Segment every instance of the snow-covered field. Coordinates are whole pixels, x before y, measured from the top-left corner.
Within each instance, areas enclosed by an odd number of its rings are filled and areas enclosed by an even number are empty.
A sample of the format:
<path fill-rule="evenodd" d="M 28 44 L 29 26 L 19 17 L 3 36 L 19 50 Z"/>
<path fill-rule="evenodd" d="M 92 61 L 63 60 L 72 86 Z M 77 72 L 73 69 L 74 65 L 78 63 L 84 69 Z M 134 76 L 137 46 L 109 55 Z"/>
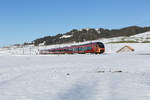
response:
<path fill-rule="evenodd" d="M 29 46 L 19 47 L 14 46 L 6 48 L 0 48 L 0 100 L 150 100 L 150 47 L 150 43 L 108 43 L 111 42 L 118 41 L 122 40 L 122 36 L 118 38 L 114 38 L 108 39 L 95 40 L 105 43 L 106 52 L 101 55 L 88 54 L 60 55 L 39 55 L 39 50 L 44 49 L 51 48 L 55 48 L 73 45 L 83 44 L 82 43 L 64 44 L 60 45 L 42 46 L 38 46 L 36 47 L 32 45 Z M 126 38 L 127 39 L 132 39 L 142 41 L 149 39 L 150 31 L 145 33 Z M 134 52 L 117 54 L 116 51 L 126 45 L 130 46 L 136 50 Z M 83 43 L 96 42 L 94 41 L 88 41 Z"/>
<path fill-rule="evenodd" d="M 0 100 L 150 100 L 150 55 L 140 55 L 132 53 L 133 54 L 114 54 L 92 55 L 62 55 L 40 56 L 41 55 L 35 56 L 11 56 L 1 55 L 0 58 Z"/>
<path fill-rule="evenodd" d="M 45 47 L 44 46 L 38 47 L 29 47 L 31 46 L 20 48 L 2 48 L 0 51 L 0 100 L 150 100 L 150 62 L 149 64 L 150 58 L 150 43 L 117 43 L 115 44 L 105 43 L 106 50 L 105 54 L 99 55 L 88 54 L 82 55 L 77 54 L 73 55 L 49 55 L 45 56 L 41 55 L 37 55 L 39 49 L 50 48 L 57 47 L 58 45 L 49 46 Z M 128 45 L 134 48 L 135 50 L 134 52 L 130 53 L 117 54 L 116 51 L 123 47 L 123 46 Z"/>

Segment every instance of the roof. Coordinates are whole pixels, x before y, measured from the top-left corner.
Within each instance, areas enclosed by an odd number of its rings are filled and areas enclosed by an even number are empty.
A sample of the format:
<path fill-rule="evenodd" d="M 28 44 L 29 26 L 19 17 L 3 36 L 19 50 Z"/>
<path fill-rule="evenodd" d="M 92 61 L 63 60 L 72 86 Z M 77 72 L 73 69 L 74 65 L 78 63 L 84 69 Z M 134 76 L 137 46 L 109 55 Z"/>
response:
<path fill-rule="evenodd" d="M 117 51 L 117 53 L 128 52 L 134 51 L 135 50 L 131 47 L 126 45 L 126 46 L 123 47 Z"/>

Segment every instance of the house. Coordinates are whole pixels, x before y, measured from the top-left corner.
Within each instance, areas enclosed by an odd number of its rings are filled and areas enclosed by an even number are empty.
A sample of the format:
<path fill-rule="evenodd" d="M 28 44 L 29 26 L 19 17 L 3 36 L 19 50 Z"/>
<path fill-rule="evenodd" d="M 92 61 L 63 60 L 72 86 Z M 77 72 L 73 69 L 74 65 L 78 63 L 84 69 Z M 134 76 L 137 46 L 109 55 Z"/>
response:
<path fill-rule="evenodd" d="M 120 53 L 131 52 L 136 51 L 131 47 L 126 45 L 126 46 L 123 47 L 117 51 L 115 52 Z"/>

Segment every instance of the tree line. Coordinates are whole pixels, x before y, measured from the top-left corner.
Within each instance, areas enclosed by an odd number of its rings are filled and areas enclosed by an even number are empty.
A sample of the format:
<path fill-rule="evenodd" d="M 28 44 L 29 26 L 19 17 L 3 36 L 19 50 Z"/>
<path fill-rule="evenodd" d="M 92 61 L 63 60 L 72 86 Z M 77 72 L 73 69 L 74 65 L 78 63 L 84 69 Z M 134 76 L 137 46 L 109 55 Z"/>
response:
<path fill-rule="evenodd" d="M 36 39 L 31 43 L 34 44 L 36 46 L 37 46 L 42 43 L 44 43 L 44 45 L 61 44 L 66 43 L 77 42 L 81 42 L 86 41 L 99 39 L 104 38 L 108 38 L 124 36 L 130 36 L 145 32 L 150 31 L 150 27 L 143 27 L 135 26 L 131 26 L 129 27 L 118 29 L 106 29 L 102 28 L 96 29 L 92 28 L 79 30 L 78 29 L 74 29 L 69 32 L 62 34 L 58 34 L 54 36 L 47 36 L 40 38 Z M 63 38 L 64 35 L 69 36 L 71 36 L 67 38 Z"/>

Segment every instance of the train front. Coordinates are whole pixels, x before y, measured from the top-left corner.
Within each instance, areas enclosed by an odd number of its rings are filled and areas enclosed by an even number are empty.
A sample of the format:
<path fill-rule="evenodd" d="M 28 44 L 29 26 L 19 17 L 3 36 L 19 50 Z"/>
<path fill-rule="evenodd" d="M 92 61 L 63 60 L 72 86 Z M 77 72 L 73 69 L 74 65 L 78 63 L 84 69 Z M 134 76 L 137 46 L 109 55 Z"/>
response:
<path fill-rule="evenodd" d="M 103 43 L 99 42 L 97 42 L 98 48 L 99 46 L 97 53 L 99 53 L 100 54 L 105 52 L 105 47 Z"/>

